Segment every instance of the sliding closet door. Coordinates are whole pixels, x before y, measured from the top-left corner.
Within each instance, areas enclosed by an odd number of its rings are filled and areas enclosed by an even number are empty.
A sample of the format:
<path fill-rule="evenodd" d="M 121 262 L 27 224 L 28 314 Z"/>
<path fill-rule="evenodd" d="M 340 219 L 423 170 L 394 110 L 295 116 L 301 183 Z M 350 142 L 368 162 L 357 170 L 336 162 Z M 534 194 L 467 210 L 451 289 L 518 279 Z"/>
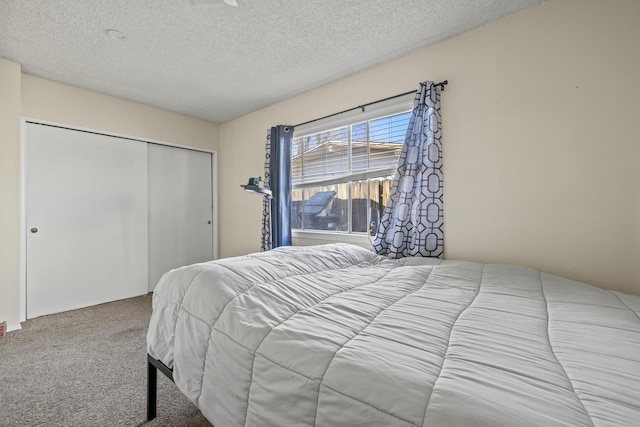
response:
<path fill-rule="evenodd" d="M 158 281 L 165 272 L 177 267 L 213 259 L 213 234 L 212 167 L 212 154 L 203 152 L 161 145 L 149 144 L 148 150 L 149 166 L 148 172 L 149 196 L 149 291 L 153 291 Z"/>
<path fill-rule="evenodd" d="M 25 180 L 27 267 L 27 314 L 28 318 L 140 295 L 147 292 L 148 275 L 147 230 L 147 143 L 66 129 L 30 123 L 26 125 L 25 154 Z"/>

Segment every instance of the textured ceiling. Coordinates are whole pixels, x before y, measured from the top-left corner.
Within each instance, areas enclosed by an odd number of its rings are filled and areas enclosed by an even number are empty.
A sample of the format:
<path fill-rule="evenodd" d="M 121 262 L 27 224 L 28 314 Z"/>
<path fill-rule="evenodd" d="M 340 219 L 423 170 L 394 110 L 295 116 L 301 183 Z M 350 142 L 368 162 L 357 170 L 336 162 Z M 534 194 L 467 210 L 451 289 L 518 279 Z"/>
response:
<path fill-rule="evenodd" d="M 238 7 L 224 5 L 208 8 L 196 8 L 186 0 L 0 0 L 0 57 L 21 64 L 25 73 L 162 108 L 219 123 L 224 122 L 427 45 L 434 43 L 537 4 L 543 0 L 237 0 Z M 126 35 L 126 40 L 117 40 L 106 34 L 109 29 L 119 30 Z"/>

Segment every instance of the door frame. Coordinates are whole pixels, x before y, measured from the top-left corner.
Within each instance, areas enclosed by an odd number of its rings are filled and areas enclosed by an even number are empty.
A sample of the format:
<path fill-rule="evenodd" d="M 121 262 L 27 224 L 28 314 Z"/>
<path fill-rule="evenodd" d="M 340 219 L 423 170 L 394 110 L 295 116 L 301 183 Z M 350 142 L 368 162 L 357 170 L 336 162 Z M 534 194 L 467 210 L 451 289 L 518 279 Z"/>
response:
<path fill-rule="evenodd" d="M 218 258 L 218 200 L 217 193 L 218 185 L 217 168 L 218 158 L 216 150 L 211 150 L 185 145 L 170 143 L 158 140 L 130 136 L 114 132 L 88 128 L 53 121 L 21 116 L 20 121 L 20 190 L 19 194 L 20 220 L 19 259 L 20 270 L 19 285 L 19 322 L 26 322 L 27 304 L 26 292 L 27 280 L 27 254 L 26 241 L 27 237 L 26 210 L 26 135 L 27 123 L 56 127 L 77 131 L 91 133 L 151 144 L 161 145 L 207 153 L 211 154 L 211 175 L 212 202 L 213 206 L 212 213 L 212 238 L 213 246 L 212 251 L 214 260 Z"/>

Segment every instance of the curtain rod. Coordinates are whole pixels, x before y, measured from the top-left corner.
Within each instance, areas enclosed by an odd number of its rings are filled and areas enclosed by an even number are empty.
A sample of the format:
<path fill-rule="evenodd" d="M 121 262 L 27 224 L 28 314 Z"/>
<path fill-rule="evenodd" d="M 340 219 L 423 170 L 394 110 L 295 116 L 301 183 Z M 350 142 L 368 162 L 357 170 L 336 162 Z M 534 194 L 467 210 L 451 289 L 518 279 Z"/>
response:
<path fill-rule="evenodd" d="M 382 99 L 374 101 L 364 104 L 345 110 L 325 116 L 308 121 L 294 125 L 293 128 L 300 126 L 308 124 L 325 119 L 349 112 L 360 109 L 364 112 L 366 107 L 372 105 L 400 97 L 417 92 L 413 90 L 407 92 L 395 95 Z M 440 86 L 443 91 L 448 83 L 448 80 L 444 80 L 444 81 L 434 84 L 434 86 Z"/>

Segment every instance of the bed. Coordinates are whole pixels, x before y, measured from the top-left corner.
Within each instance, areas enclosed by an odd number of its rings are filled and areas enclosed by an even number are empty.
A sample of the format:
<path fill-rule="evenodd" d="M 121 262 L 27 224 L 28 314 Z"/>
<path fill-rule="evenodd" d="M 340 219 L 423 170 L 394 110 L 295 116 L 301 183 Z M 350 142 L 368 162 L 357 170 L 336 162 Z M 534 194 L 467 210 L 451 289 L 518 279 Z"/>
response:
<path fill-rule="evenodd" d="M 640 297 L 601 289 L 524 267 L 422 258 L 387 259 L 362 248 L 343 243 L 308 247 L 283 247 L 276 250 L 182 267 L 165 274 L 155 290 L 147 343 L 150 372 L 159 366 L 216 427 L 243 426 L 640 426 Z"/>

